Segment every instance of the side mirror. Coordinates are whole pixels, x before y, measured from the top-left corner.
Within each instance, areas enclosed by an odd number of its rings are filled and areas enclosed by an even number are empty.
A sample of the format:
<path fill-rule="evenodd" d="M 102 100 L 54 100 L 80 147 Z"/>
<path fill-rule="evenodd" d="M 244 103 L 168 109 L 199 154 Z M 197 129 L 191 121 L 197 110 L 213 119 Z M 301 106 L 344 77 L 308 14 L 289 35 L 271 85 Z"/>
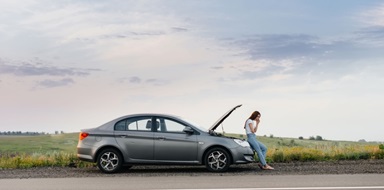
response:
<path fill-rule="evenodd" d="M 194 132 L 194 130 L 190 127 L 185 127 L 183 130 L 183 132 L 190 134 L 193 134 Z"/>

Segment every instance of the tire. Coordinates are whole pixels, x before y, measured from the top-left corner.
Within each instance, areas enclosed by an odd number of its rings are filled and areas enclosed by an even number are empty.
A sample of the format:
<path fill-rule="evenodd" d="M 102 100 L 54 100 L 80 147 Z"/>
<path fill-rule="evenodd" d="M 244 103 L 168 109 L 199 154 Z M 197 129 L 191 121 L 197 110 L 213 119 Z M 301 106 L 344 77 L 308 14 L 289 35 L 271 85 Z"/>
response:
<path fill-rule="evenodd" d="M 123 159 L 120 153 L 115 149 L 104 149 L 106 150 L 102 150 L 98 156 L 97 161 L 97 165 L 100 170 L 105 173 L 115 173 L 121 170 L 123 161 Z"/>
<path fill-rule="evenodd" d="M 231 159 L 227 151 L 222 148 L 211 148 L 205 155 L 205 159 L 204 157 L 205 163 L 205 165 L 208 170 L 212 172 L 223 172 L 227 171 L 231 163 Z"/>

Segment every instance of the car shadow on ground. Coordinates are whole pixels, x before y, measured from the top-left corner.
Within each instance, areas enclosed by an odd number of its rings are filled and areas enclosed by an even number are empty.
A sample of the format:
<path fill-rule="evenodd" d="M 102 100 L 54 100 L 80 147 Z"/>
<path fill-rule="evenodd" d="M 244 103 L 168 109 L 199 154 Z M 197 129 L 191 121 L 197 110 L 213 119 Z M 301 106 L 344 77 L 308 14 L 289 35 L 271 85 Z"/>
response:
<path fill-rule="evenodd" d="M 134 173 L 213 173 L 209 171 L 203 166 L 143 166 L 135 166 L 129 169 L 123 170 L 124 174 L 125 172 Z M 238 172 L 251 171 L 255 169 L 252 167 L 247 168 L 245 167 L 238 167 L 234 166 L 236 167 L 231 167 L 225 172 Z"/>
<path fill-rule="evenodd" d="M 219 175 L 243 174 L 248 174 L 260 171 L 260 168 L 252 164 L 246 164 L 244 165 L 233 165 L 225 172 L 211 172 L 206 169 L 205 166 L 201 166 L 169 165 L 137 165 L 130 167 L 125 167 L 119 172 L 116 174 L 125 175 L 133 175 L 138 176 L 143 175 L 147 176 L 174 175 Z M 104 174 L 96 167 L 92 168 L 88 168 L 85 172 L 89 174 Z"/>

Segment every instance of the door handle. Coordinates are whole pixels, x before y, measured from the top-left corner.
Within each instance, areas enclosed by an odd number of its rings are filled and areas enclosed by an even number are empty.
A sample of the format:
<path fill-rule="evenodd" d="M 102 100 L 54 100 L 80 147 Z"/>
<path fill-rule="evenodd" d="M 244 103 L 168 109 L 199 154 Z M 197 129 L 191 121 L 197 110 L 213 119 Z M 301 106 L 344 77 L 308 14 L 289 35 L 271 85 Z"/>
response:
<path fill-rule="evenodd" d="M 165 137 L 164 136 L 160 136 L 156 138 L 159 140 L 165 140 Z"/>

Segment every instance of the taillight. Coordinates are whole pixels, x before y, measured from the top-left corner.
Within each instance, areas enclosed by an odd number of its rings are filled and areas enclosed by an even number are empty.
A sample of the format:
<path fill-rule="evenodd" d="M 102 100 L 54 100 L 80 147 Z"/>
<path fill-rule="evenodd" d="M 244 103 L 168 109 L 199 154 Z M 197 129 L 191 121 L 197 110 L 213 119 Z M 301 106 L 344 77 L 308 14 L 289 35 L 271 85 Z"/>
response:
<path fill-rule="evenodd" d="M 86 138 L 89 134 L 84 132 L 80 132 L 79 136 L 79 140 L 82 140 Z"/>

